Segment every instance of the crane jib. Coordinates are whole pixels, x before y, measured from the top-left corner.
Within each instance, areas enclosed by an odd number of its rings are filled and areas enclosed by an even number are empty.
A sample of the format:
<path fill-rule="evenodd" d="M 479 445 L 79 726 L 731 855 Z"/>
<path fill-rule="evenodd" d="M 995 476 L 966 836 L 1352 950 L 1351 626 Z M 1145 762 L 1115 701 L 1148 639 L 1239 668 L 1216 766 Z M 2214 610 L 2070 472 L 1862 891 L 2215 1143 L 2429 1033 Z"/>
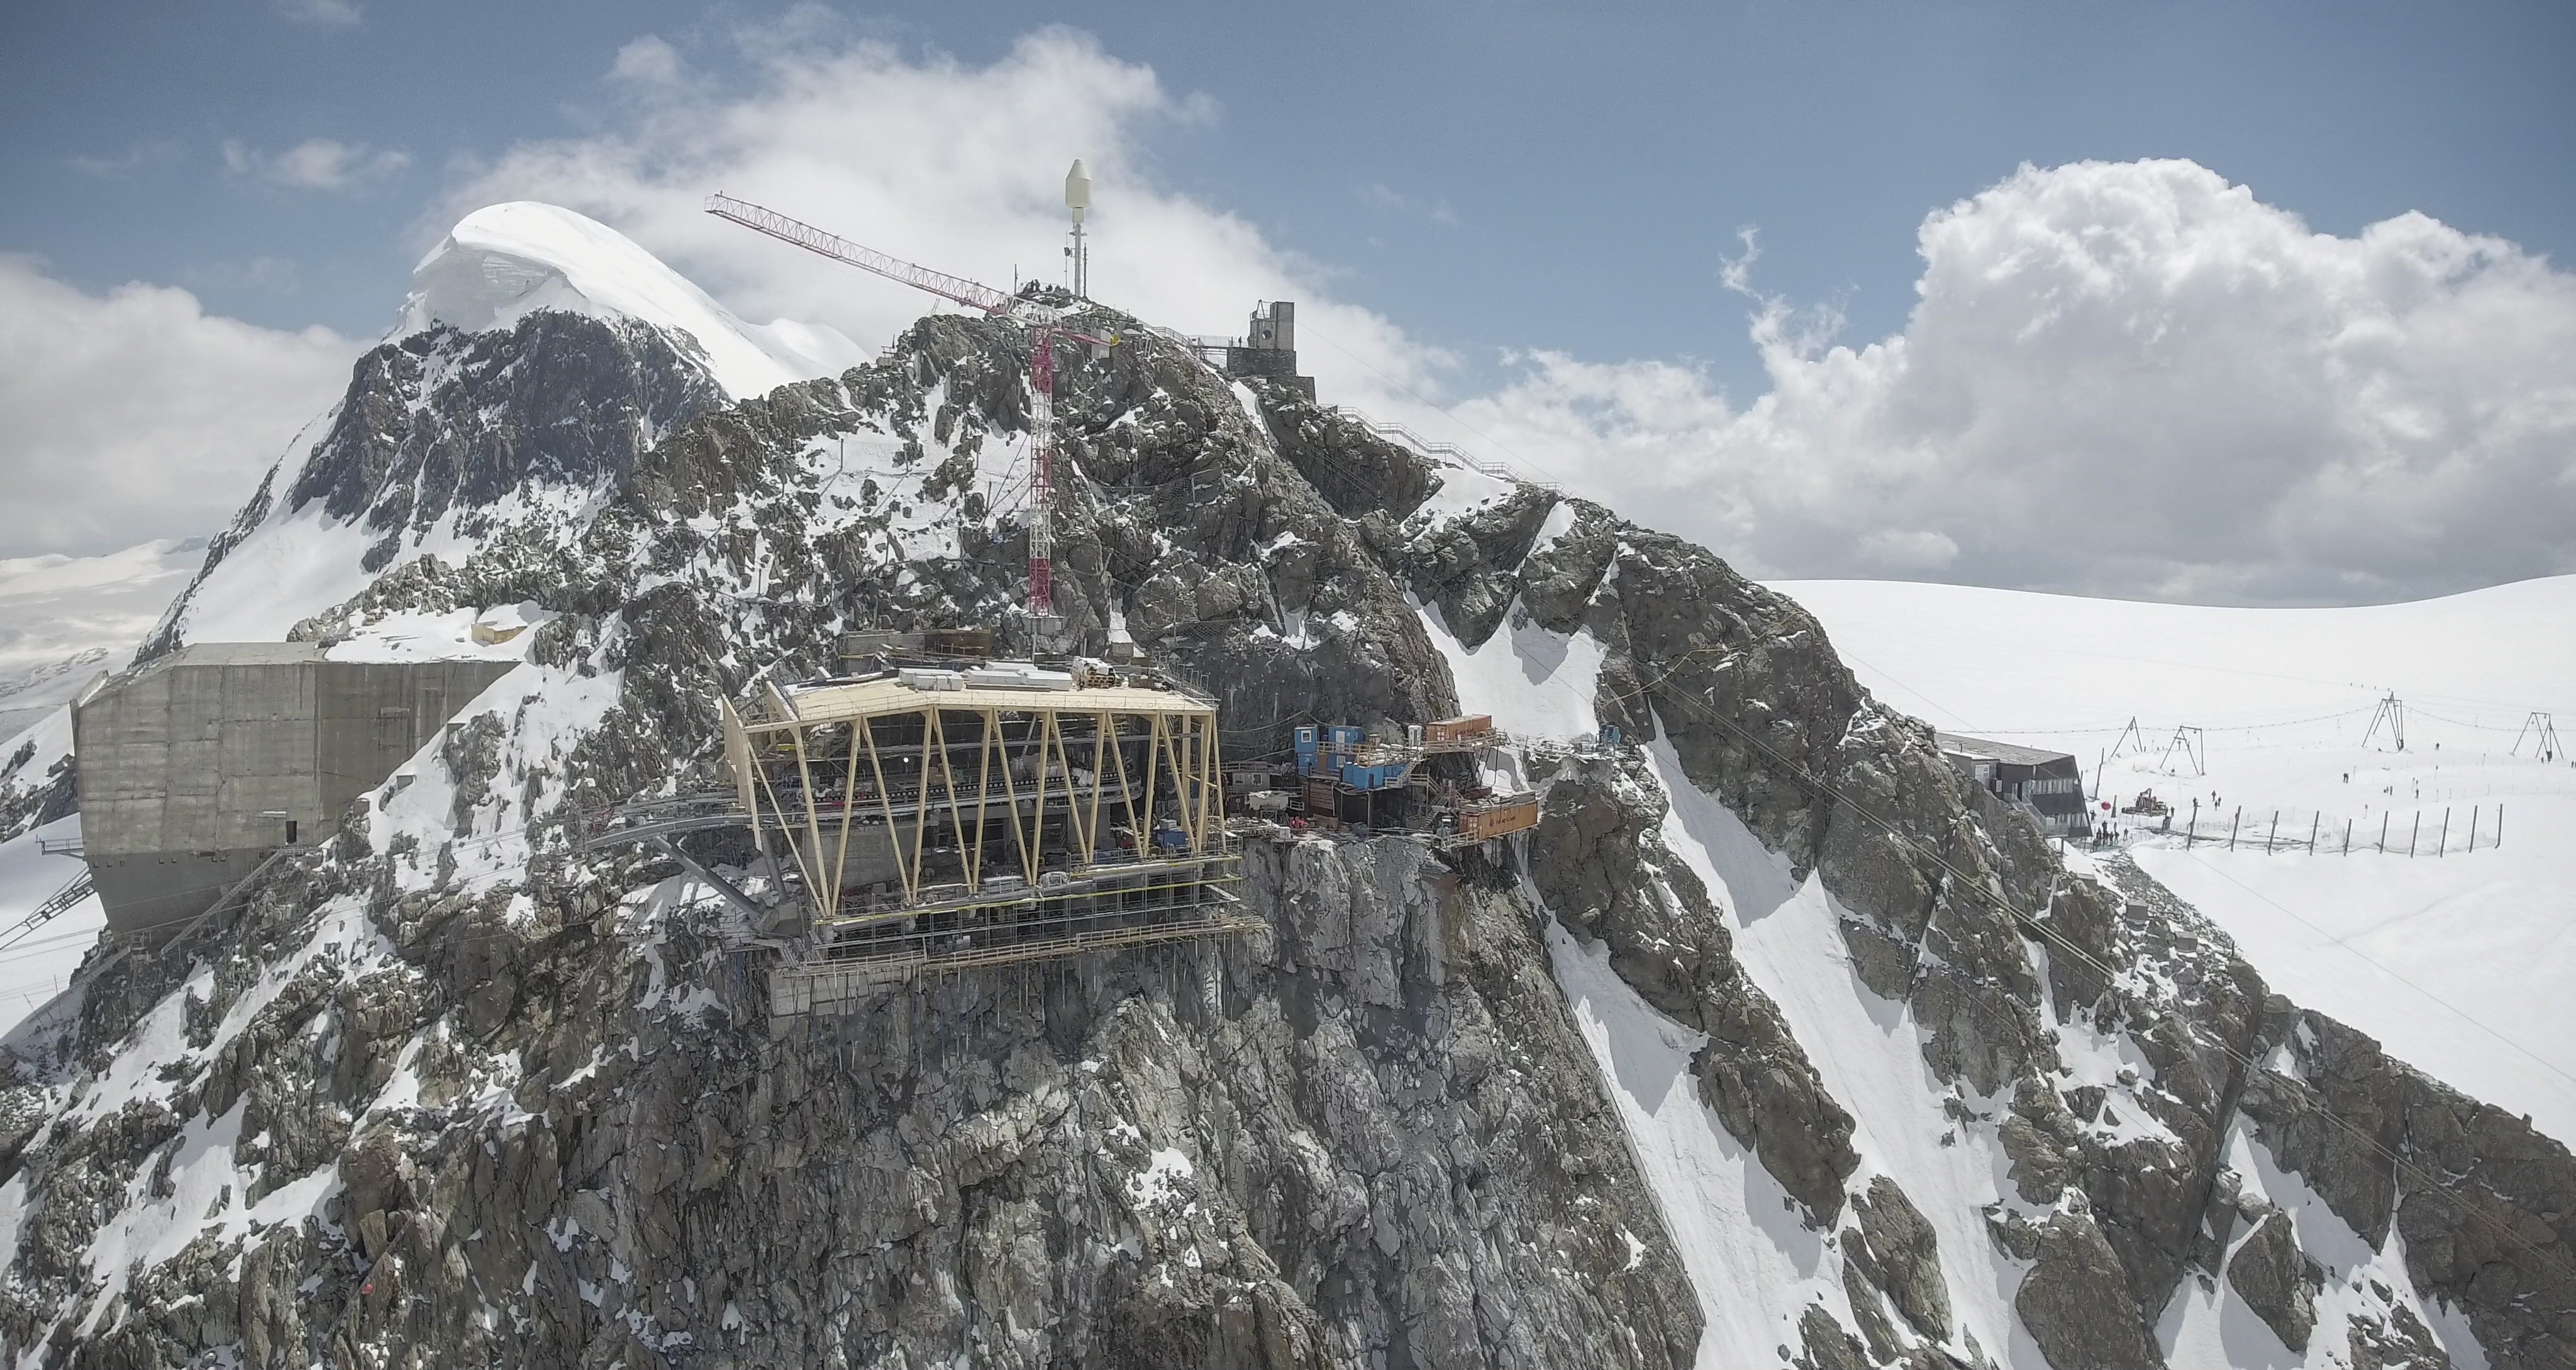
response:
<path fill-rule="evenodd" d="M 969 279 L 938 272 L 849 241 L 759 205 L 718 194 L 706 201 L 706 212 L 818 254 L 991 314 L 1011 313 L 1016 302 L 1013 296 Z"/>

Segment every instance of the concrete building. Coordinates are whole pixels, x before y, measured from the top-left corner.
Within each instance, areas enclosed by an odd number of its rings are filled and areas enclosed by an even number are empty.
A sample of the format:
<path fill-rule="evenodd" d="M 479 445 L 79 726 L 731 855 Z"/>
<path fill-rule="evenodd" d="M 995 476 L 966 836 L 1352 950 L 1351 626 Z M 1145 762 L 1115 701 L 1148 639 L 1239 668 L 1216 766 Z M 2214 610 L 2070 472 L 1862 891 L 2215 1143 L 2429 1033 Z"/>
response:
<path fill-rule="evenodd" d="M 1300 387 L 1310 400 L 1315 394 L 1313 379 L 1297 374 L 1294 302 L 1274 301 L 1257 306 L 1250 318 L 1244 342 L 1225 347 L 1225 374 L 1236 379 L 1259 376 L 1286 380 Z"/>
<path fill-rule="evenodd" d="M 2071 755 L 1949 733 L 1937 733 L 1937 741 L 1945 757 L 1962 775 L 2011 804 L 2029 811 L 2049 836 L 2070 837 L 2090 833 L 2089 811 L 2077 760 Z"/>
<path fill-rule="evenodd" d="M 192 645 L 106 682 L 75 704 L 74 724 L 85 851 L 112 930 L 146 931 L 194 918 L 277 847 L 329 839 L 348 804 L 389 777 L 470 700 L 515 664 L 509 661 L 337 662 L 310 642 Z"/>

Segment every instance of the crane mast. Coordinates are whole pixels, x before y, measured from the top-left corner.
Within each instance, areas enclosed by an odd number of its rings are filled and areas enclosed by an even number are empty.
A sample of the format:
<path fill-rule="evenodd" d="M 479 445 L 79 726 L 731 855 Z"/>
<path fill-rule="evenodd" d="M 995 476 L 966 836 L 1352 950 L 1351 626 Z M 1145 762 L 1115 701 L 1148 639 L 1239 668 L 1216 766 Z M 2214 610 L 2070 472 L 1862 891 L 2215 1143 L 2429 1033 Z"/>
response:
<path fill-rule="evenodd" d="M 1057 337 L 1107 347 L 1114 339 L 1089 336 L 1062 326 L 1063 310 L 1014 296 L 970 279 L 941 273 L 852 242 L 759 205 L 717 193 L 705 203 L 706 212 L 816 254 L 926 292 L 995 317 L 1011 317 L 1031 326 L 1031 448 L 1029 460 L 1027 600 L 1033 638 L 1052 627 L 1052 514 L 1055 447 L 1053 401 L 1055 378 L 1054 345 Z"/>

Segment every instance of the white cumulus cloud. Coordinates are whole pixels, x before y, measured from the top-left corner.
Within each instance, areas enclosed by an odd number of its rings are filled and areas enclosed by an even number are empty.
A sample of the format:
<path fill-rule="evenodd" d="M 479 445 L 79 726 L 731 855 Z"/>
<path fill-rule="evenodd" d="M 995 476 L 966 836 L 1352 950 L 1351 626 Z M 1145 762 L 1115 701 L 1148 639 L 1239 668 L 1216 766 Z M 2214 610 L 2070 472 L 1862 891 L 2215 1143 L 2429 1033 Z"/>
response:
<path fill-rule="evenodd" d="M 675 83 L 681 78 L 682 64 L 677 49 L 659 36 L 649 34 L 631 41 L 619 49 L 611 66 L 610 77 L 615 80 L 664 85 Z"/>
<path fill-rule="evenodd" d="M 96 296 L 46 275 L 35 259 L 0 254 L 0 475 L 11 494 L 12 516 L 0 525 L 0 558 L 47 552 L 96 553 L 155 538 L 210 533 L 221 529 L 296 433 L 338 399 L 359 346 L 323 328 L 286 333 L 207 314 L 185 289 L 133 284 Z"/>
<path fill-rule="evenodd" d="M 1085 34 L 1041 29 L 986 66 L 905 53 L 883 42 L 814 35 L 809 14 L 772 28 L 740 30 L 723 59 L 750 67 L 749 82 L 693 76 L 688 51 L 649 35 L 625 46 L 606 75 L 629 100 L 610 127 L 588 136 L 516 144 L 461 181 L 419 228 L 424 248 L 472 208 L 514 198 L 555 202 L 612 224 L 751 318 L 821 321 L 872 347 L 932 308 L 932 298 L 808 255 L 702 213 L 703 198 L 720 189 L 905 259 L 1008 289 L 1016 278 L 1064 279 L 1062 181 L 1072 160 L 1084 157 L 1094 181 L 1090 281 L 1095 296 L 1161 325 L 1196 334 L 1239 334 L 1257 300 L 1297 299 L 1303 360 L 1328 392 L 1352 401 L 1385 393 L 1387 376 L 1424 390 L 1451 359 L 1408 339 L 1382 316 L 1330 296 L 1327 269 L 1273 247 L 1251 223 L 1159 185 L 1150 168 L 1157 133 L 1218 116 L 1207 99 L 1169 91 L 1149 68 L 1116 59 Z"/>
<path fill-rule="evenodd" d="M 277 0 L 279 11 L 290 19 L 326 28 L 346 28 L 356 26 L 363 19 L 361 8 L 354 0 Z"/>
<path fill-rule="evenodd" d="M 1725 395 L 1688 359 L 1598 360 L 1540 349 L 1514 353 L 1502 388 L 1461 397 L 1456 360 L 1340 293 L 1345 276 L 1275 245 L 1247 221 L 1167 187 L 1153 173 L 1159 138 L 1222 113 L 1069 29 L 1040 30 L 983 66 L 844 37 L 816 10 L 719 40 L 637 38 L 600 77 L 621 99 L 593 133 L 521 144 L 458 171 L 416 230 L 425 248 L 467 211 L 502 199 L 547 199 L 612 223 L 753 319 L 808 319 L 873 345 L 925 312 L 928 298 L 705 216 L 703 197 L 722 189 L 927 266 L 1007 286 L 1019 275 L 1062 278 L 1060 179 L 1075 156 L 1089 162 L 1094 293 L 1151 321 L 1199 334 L 1237 333 L 1254 300 L 1297 299 L 1302 363 L 1326 396 L 1521 465 L 1771 576 L 1906 576 L 2099 594 L 2228 602 L 2343 602 L 2409 597 L 2576 569 L 2576 278 L 2518 247 L 2409 214 L 2336 237 L 2187 160 L 2028 168 L 1923 220 L 1918 300 L 1902 331 L 1871 343 L 1837 342 L 1834 317 L 1759 298 L 1749 324 L 1770 388 L 1749 401 Z M 130 397 L 156 390 L 232 414 L 222 432 L 266 434 L 212 507 L 229 510 L 286 433 L 327 405 L 352 344 L 325 334 L 285 335 L 204 317 L 186 293 L 134 287 L 93 300 L 14 262 L 0 284 L 109 340 L 140 351 L 80 374 L 112 409 L 49 401 L 45 356 L 3 380 L 13 413 L 47 410 L 37 429 L 106 444 L 111 468 L 145 470 L 134 433 L 196 433 Z M 402 155 L 319 139 L 281 155 L 226 148 L 238 171 L 313 189 L 345 189 L 402 169 Z M 88 522 L 135 524 L 123 542 L 219 523 L 143 524 L 60 485 L 67 503 L 30 547 L 70 545 Z M 1760 273 L 1752 238 L 1709 269 L 1751 294 Z M 10 343 L 42 333 L 9 309 Z M 76 461 L 79 445 L 58 435 L 43 450 Z"/>
<path fill-rule="evenodd" d="M 1773 389 L 1738 410 L 1696 375 L 1662 362 L 1592 367 L 1549 354 L 1531 358 L 1516 385 L 1461 407 L 1461 418 L 1542 463 L 1585 474 L 1599 494 L 1769 573 L 1805 576 L 1914 574 L 1974 583 L 2216 602 L 2355 601 L 2418 596 L 2576 569 L 2576 277 L 2512 245 L 2410 213 L 2335 237 L 2187 160 L 2030 168 L 1924 221 L 1919 299 L 1902 333 L 1861 347 L 1820 345 L 1783 304 L 1769 302 L 1752 324 Z"/>
<path fill-rule="evenodd" d="M 312 138 L 275 155 L 251 149 L 236 140 L 225 140 L 220 150 L 228 170 L 288 189 L 331 191 L 356 191 L 386 181 L 412 164 L 410 154 L 396 149 L 370 149 L 365 143 L 351 144 L 328 138 Z"/>

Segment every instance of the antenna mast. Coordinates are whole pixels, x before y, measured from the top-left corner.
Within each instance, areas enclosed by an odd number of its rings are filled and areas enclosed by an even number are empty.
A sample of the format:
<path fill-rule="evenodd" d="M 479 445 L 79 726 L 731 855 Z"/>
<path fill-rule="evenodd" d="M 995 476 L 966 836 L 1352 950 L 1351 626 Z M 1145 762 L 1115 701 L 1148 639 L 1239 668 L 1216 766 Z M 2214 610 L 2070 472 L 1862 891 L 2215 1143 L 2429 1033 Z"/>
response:
<path fill-rule="evenodd" d="M 1115 337 L 1095 337 L 1062 326 L 1063 309 L 1011 295 L 967 278 L 941 273 L 860 245 L 756 204 L 717 194 L 705 203 L 706 212 L 806 250 L 997 317 L 1010 317 L 1030 325 L 1033 337 L 1029 381 L 1032 394 L 1028 522 L 1030 545 L 1027 573 L 1027 601 L 1034 649 L 1038 639 L 1059 627 L 1052 609 L 1052 505 L 1053 501 L 1055 342 L 1058 337 L 1089 344 L 1097 352 L 1115 343 Z M 1087 249 L 1082 239 L 1082 220 L 1089 200 L 1089 179 L 1078 159 L 1067 179 L 1067 202 L 1074 215 L 1074 293 L 1081 297 L 1087 284 Z"/>
<path fill-rule="evenodd" d="M 1090 200 L 1091 183 L 1084 162 L 1077 158 L 1069 170 L 1066 181 L 1065 200 L 1071 216 L 1071 242 L 1067 250 L 1071 266 L 1071 289 L 1076 298 L 1088 298 L 1087 277 L 1087 246 L 1084 223 Z"/>

